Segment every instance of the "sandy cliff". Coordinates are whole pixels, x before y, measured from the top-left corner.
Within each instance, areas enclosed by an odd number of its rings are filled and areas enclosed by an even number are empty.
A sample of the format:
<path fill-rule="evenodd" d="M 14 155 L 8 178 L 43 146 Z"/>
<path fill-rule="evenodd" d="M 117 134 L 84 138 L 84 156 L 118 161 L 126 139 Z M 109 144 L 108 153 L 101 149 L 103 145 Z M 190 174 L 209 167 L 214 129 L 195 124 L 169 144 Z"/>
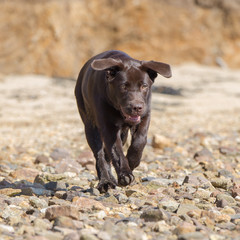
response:
<path fill-rule="evenodd" d="M 12 73 L 22 74 L 33 73 L 62 77 L 76 77 L 81 66 L 90 56 L 108 49 L 118 49 L 126 51 L 135 58 L 144 59 L 152 59 L 169 62 L 171 64 L 179 64 L 192 61 L 207 65 L 226 64 L 231 68 L 240 68 L 240 58 L 238 53 L 240 49 L 240 0 L 228 0 L 172 0 L 168 1 L 160 0 L 133 0 L 129 1 L 121 0 L 60 0 L 39 1 L 33 0 L 14 0 L 10 1 L 0 0 L 1 13 L 0 18 L 0 72 L 5 74 Z"/>

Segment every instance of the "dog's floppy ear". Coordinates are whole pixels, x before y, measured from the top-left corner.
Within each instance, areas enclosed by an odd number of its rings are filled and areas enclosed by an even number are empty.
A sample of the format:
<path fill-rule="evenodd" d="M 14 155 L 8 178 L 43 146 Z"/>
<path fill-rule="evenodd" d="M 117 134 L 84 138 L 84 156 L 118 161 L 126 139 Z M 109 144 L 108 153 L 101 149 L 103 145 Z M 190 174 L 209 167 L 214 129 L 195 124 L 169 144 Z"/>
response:
<path fill-rule="evenodd" d="M 94 60 L 91 64 L 91 67 L 95 70 L 103 70 L 111 68 L 116 66 L 118 67 L 122 67 L 123 65 L 122 61 L 118 59 L 108 58 L 104 58 L 106 59 L 98 59 Z"/>
<path fill-rule="evenodd" d="M 157 76 L 156 72 L 163 76 L 167 78 L 170 78 L 172 75 L 170 65 L 169 65 L 165 63 L 153 61 L 142 61 L 142 67 L 147 71 L 150 76 L 150 77 L 153 81 Z"/>

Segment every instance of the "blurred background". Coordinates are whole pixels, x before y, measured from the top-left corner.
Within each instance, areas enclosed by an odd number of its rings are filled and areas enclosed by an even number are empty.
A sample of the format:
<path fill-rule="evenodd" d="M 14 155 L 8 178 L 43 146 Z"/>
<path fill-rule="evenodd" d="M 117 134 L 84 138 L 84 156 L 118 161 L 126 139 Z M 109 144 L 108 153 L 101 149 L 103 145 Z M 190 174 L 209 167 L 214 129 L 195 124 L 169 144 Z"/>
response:
<path fill-rule="evenodd" d="M 191 62 L 207 65 L 233 68 L 240 68 L 240 0 L 234 0 L 111 0 L 0 0 L 0 70 L 1 74 L 26 74 L 30 73 L 50 76 L 76 79 L 79 71 L 84 62 L 92 56 L 105 50 L 116 49 L 124 51 L 133 57 L 138 59 L 163 61 L 173 65 L 178 65 Z"/>
<path fill-rule="evenodd" d="M 0 0 L 0 240 L 21 239 L 35 240 L 44 239 L 60 240 L 65 239 L 130 239 L 141 240 L 164 239 L 240 240 L 240 64 L 240 0 Z M 151 119 L 147 142 L 140 165 L 134 172 L 137 184 L 123 188 L 118 188 L 103 196 L 96 188 L 98 183 L 94 157 L 86 141 L 84 127 L 79 115 L 74 94 L 75 83 L 80 69 L 89 58 L 99 53 L 111 49 L 123 50 L 135 59 L 162 61 L 171 65 L 173 78 L 165 78 L 159 75 L 152 88 Z M 79 217 L 76 208 L 81 211 Z"/>

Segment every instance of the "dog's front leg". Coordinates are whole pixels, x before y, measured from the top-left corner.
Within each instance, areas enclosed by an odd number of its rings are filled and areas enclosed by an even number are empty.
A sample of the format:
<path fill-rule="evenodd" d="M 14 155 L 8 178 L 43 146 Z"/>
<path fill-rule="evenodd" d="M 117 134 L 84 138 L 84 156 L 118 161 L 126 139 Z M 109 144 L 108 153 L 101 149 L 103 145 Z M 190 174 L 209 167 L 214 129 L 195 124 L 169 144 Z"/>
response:
<path fill-rule="evenodd" d="M 147 134 L 149 126 L 150 118 L 150 117 L 148 114 L 136 128 L 137 129 L 133 132 L 132 133 L 132 139 L 131 144 L 129 148 L 127 153 L 127 157 L 130 169 L 133 171 L 140 163 L 140 162 L 142 155 L 143 150 L 147 142 Z"/>
<path fill-rule="evenodd" d="M 96 160 L 96 168 L 99 180 L 98 187 L 97 185 L 98 190 L 102 193 L 107 192 L 109 188 L 114 188 L 118 184 L 117 183 L 111 172 L 111 166 L 110 161 L 105 153 L 101 138 L 98 129 L 88 122 L 86 122 L 85 125 L 85 132 L 88 143 L 92 150 L 94 154 L 94 156 Z"/>
<path fill-rule="evenodd" d="M 108 126 L 108 129 L 106 129 L 104 135 L 103 133 L 104 138 L 105 148 L 108 155 L 112 162 L 117 174 L 118 178 L 118 184 L 121 186 L 125 186 L 130 184 L 134 180 L 134 176 L 132 175 L 132 171 L 129 166 L 128 160 L 127 159 L 124 155 L 122 146 L 121 133 L 120 129 L 113 127 L 112 128 Z"/>

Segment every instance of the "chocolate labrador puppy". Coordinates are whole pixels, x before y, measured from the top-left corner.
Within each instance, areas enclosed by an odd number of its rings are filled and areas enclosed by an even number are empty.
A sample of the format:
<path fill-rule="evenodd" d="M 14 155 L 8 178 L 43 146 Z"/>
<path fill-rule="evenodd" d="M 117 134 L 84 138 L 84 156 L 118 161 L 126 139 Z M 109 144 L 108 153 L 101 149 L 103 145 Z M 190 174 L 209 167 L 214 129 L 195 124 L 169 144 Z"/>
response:
<path fill-rule="evenodd" d="M 116 185 L 125 186 L 130 184 L 134 179 L 132 171 L 139 165 L 143 150 L 146 144 L 150 118 L 151 87 L 158 73 L 167 78 L 171 77 L 171 70 L 169 65 L 164 63 L 153 61 L 143 61 L 135 60 L 125 53 L 120 51 L 106 51 L 92 58 L 84 65 L 79 74 L 75 90 L 75 94 L 80 115 L 85 126 L 85 132 L 88 143 L 93 152 L 96 162 L 96 166 L 99 182 L 97 187 L 101 193 L 107 192 L 109 188 L 115 188 Z M 132 135 L 131 144 L 125 157 L 123 151 L 123 146 L 126 142 L 129 129 Z M 111 172 L 111 161 L 116 171 L 118 180 L 117 182 Z"/>

